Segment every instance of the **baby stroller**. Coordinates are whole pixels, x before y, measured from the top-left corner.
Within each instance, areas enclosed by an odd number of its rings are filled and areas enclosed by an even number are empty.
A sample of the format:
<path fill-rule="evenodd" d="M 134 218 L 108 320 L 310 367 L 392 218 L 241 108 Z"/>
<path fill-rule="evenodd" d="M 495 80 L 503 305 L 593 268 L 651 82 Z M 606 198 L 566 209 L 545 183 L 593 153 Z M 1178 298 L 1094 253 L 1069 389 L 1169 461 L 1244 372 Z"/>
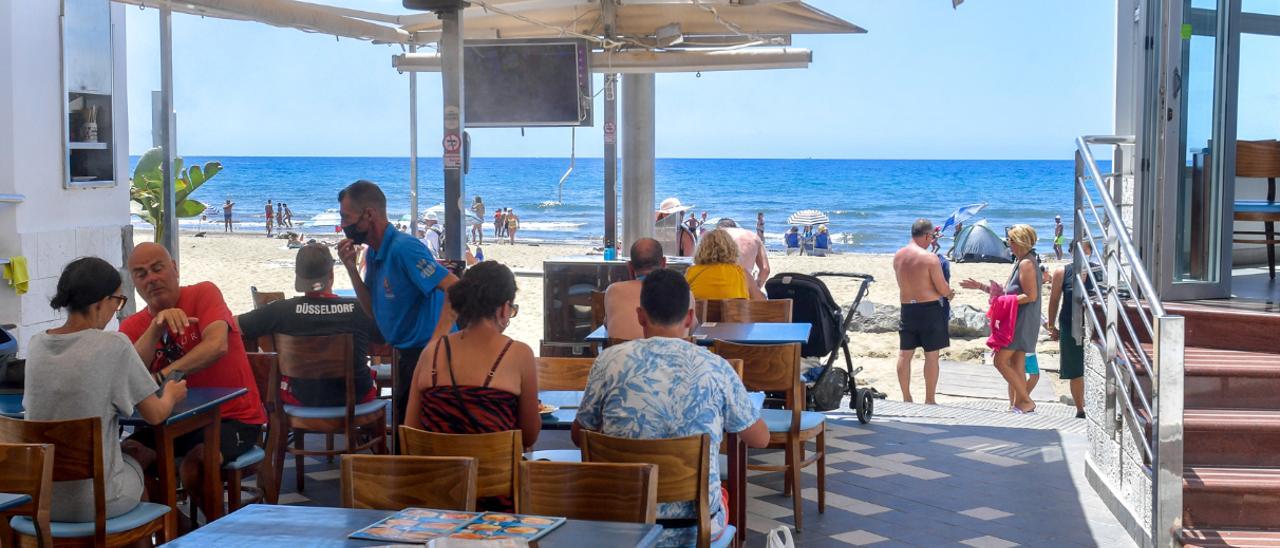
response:
<path fill-rule="evenodd" d="M 876 392 L 873 388 L 861 389 L 856 387 L 855 376 L 862 368 L 854 369 L 849 351 L 847 331 L 860 303 L 874 279 L 871 275 L 851 273 L 819 272 L 812 275 L 793 273 L 776 274 L 765 283 L 765 291 L 769 299 L 792 299 L 793 322 L 812 324 L 808 341 L 801 346 L 802 357 L 827 357 L 814 386 L 808 390 L 808 406 L 810 410 L 825 411 L 837 409 L 844 395 L 849 394 L 851 408 L 855 411 L 860 422 L 866 424 L 871 420 Z M 859 279 L 861 284 L 847 314 L 843 314 L 821 277 L 839 277 Z M 842 349 L 846 368 L 835 367 L 835 363 Z"/>

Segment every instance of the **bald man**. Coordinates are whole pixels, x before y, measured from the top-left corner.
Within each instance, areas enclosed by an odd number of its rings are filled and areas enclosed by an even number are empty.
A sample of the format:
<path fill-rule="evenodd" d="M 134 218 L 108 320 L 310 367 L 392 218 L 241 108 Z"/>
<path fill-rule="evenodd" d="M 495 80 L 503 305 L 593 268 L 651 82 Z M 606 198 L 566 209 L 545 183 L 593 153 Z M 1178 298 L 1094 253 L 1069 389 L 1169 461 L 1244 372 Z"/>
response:
<path fill-rule="evenodd" d="M 128 260 L 129 273 L 136 289 L 148 306 L 121 322 L 120 331 L 129 337 L 143 362 L 159 381 L 179 371 L 185 373 L 189 388 L 246 388 L 248 392 L 221 405 L 220 448 L 223 462 L 234 460 L 253 446 L 267 420 L 236 324 L 218 288 L 208 281 L 189 286 L 180 286 L 178 266 L 164 247 L 153 243 L 144 243 L 135 247 Z M 182 483 L 199 501 L 203 463 L 203 429 L 179 437 L 174 441 L 175 455 L 185 455 L 181 468 Z M 154 431 L 142 427 L 131 438 L 155 449 Z M 220 492 L 211 496 L 220 498 Z"/>
<path fill-rule="evenodd" d="M 666 267 L 666 261 L 661 244 L 653 238 L 641 238 L 632 244 L 629 252 L 628 269 L 632 280 L 613 283 L 605 291 L 605 323 L 610 337 L 616 339 L 631 340 L 643 338 L 643 331 L 639 323 L 636 310 L 640 305 L 639 299 L 642 282 L 647 274 Z"/>

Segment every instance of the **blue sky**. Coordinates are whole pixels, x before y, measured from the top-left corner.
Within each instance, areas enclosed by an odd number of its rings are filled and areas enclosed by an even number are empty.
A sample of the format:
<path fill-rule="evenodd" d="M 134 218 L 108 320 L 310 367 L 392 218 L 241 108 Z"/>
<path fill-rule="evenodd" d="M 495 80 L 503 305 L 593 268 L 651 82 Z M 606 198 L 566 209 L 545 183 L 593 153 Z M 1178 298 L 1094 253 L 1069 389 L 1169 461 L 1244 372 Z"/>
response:
<path fill-rule="evenodd" d="M 870 30 L 864 35 L 796 36 L 794 45 L 814 50 L 814 61 L 809 69 L 657 75 L 657 152 L 660 157 L 937 159 L 1070 159 L 1076 135 L 1112 131 L 1114 5 L 1106 0 L 970 0 L 953 12 L 947 0 L 810 0 L 811 4 Z M 408 147 L 408 78 L 390 67 L 391 56 L 401 49 L 256 24 L 174 15 L 175 86 L 180 155 L 339 156 L 407 156 Z M 159 88 L 158 14 L 127 7 L 130 150 L 136 155 L 151 145 L 150 92 Z M 567 157 L 571 147 L 569 129 L 472 129 L 473 151 L 478 156 Z M 421 155 L 437 157 L 440 134 L 440 76 L 426 73 L 419 78 Z M 603 134 L 598 126 L 577 131 L 578 156 L 600 156 Z M 341 4 L 387 12 L 402 12 L 399 0 L 347 0 Z"/>

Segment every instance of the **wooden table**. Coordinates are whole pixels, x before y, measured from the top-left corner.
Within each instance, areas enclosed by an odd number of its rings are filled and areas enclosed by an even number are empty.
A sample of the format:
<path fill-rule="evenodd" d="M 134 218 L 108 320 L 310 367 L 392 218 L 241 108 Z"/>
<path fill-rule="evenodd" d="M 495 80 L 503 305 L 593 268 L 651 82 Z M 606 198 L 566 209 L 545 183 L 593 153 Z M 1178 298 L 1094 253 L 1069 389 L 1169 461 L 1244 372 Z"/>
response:
<path fill-rule="evenodd" d="M 725 439 L 727 450 L 728 470 L 722 471 L 723 477 L 727 479 L 727 489 L 730 500 L 730 513 L 727 521 L 737 528 L 736 546 L 743 546 L 745 541 L 746 517 L 746 489 L 747 449 L 737 433 L 726 432 Z M 584 392 L 570 391 L 540 391 L 538 400 L 561 408 L 553 413 L 542 415 L 542 428 L 549 430 L 570 430 L 575 418 Z M 758 410 L 762 408 L 766 395 L 760 392 L 749 392 L 749 396 Z"/>
<path fill-rule="evenodd" d="M 304 546 L 318 548 L 379 546 L 389 544 L 384 541 L 349 540 L 348 535 L 394 513 L 390 511 L 252 504 L 244 507 L 218 521 L 205 526 L 166 545 L 176 547 L 258 548 L 275 546 L 288 547 Z M 660 525 L 576 520 L 569 520 L 535 543 L 541 548 L 618 547 L 651 547 L 656 545 L 662 529 Z"/>
<path fill-rule="evenodd" d="M 135 412 L 133 416 L 121 419 L 121 425 L 147 426 L 153 429 L 155 433 L 159 482 L 164 498 L 163 503 L 171 508 L 165 519 L 164 530 L 166 539 L 175 539 L 178 533 L 177 470 L 174 440 L 180 436 L 200 429 L 204 430 L 204 504 L 202 508 L 208 522 L 212 522 L 222 515 L 222 492 L 220 446 L 220 406 L 227 401 L 242 396 L 248 392 L 246 388 L 190 388 L 186 398 L 175 406 L 170 417 L 158 425 L 151 426 Z"/>
<path fill-rule="evenodd" d="M 707 322 L 695 328 L 692 334 L 694 341 L 701 345 L 710 345 L 715 339 L 742 344 L 769 344 L 804 343 L 808 341 L 811 325 L 806 323 L 768 323 L 762 322 L 748 323 Z M 608 342 L 607 327 L 601 326 L 586 337 L 586 342 L 603 343 Z"/>

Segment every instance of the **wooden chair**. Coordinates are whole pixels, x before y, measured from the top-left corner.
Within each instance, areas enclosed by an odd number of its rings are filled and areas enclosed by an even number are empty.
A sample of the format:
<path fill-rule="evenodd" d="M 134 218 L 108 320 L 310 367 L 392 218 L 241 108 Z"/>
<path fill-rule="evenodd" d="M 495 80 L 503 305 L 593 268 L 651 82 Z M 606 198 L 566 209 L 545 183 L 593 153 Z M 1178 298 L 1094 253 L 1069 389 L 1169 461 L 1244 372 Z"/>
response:
<path fill-rule="evenodd" d="M 747 345 L 715 340 L 712 351 L 728 360 L 741 359 L 743 363 L 743 383 L 749 391 L 771 391 L 784 393 L 784 409 L 762 409 L 761 415 L 770 433 L 769 447 L 785 449 L 785 465 L 748 465 L 749 470 L 785 471 L 784 494 L 792 494 L 794 519 L 797 532 L 802 529 L 801 469 L 815 463 L 816 467 L 819 513 L 825 513 L 825 414 L 805 411 L 804 386 L 800 379 L 800 345 L 796 343 L 777 345 Z M 805 443 L 811 439 L 815 440 L 816 450 L 811 458 L 804 458 Z"/>
<path fill-rule="evenodd" d="M 50 525 L 50 514 L 52 494 L 52 480 L 54 447 L 49 444 L 5 444 L 0 444 L 0 492 L 11 496 L 28 498 L 27 502 L 0 513 L 0 546 L 14 546 L 13 532 L 9 524 L 11 516 L 25 516 L 32 521 L 37 544 L 41 547 L 53 547 Z"/>
<path fill-rule="evenodd" d="M 276 479 L 281 470 L 269 466 L 264 470 L 261 466 L 262 462 L 274 463 L 276 459 L 266 458 L 274 451 L 279 451 L 278 447 L 271 447 L 272 428 L 279 428 L 278 424 L 273 424 L 273 411 L 278 402 L 275 398 L 276 392 L 269 389 L 271 372 L 276 365 L 276 353 L 250 352 L 247 357 L 264 409 L 268 410 L 268 424 L 258 442 L 235 460 L 223 464 L 222 473 L 227 495 L 227 514 L 232 513 L 244 504 L 264 501 L 270 504 L 276 504 L 278 497 Z M 246 477 L 257 475 L 257 488 L 246 488 L 241 485 Z M 248 491 L 250 496 L 248 500 L 244 500 L 242 491 Z"/>
<path fill-rule="evenodd" d="M 699 299 L 695 301 L 695 316 L 699 324 L 710 322 L 721 322 L 723 300 L 703 300 Z"/>
<path fill-rule="evenodd" d="M 474 457 L 478 463 L 476 498 L 503 497 L 512 497 L 514 504 L 519 508 L 519 464 L 523 458 L 523 447 L 520 430 L 515 430 L 481 434 L 449 434 L 429 432 L 402 425 L 399 429 L 400 449 L 403 454 L 418 456 L 437 456 Z"/>
<path fill-rule="evenodd" d="M 477 460 L 469 457 L 438 457 L 387 455 L 346 455 L 341 458 L 341 494 L 343 508 L 372 509 L 399 511 L 408 507 L 422 507 L 449 510 L 474 511 L 477 481 Z"/>
<path fill-rule="evenodd" d="M 1236 165 L 1235 174 L 1237 181 L 1241 178 L 1267 178 L 1267 192 L 1265 201 L 1259 200 L 1236 200 L 1234 204 L 1234 221 L 1263 222 L 1264 231 L 1252 231 L 1237 230 L 1232 234 L 1249 236 L 1244 238 L 1233 238 L 1233 243 L 1258 244 L 1266 244 L 1270 279 L 1276 279 L 1276 244 L 1280 242 L 1276 236 L 1275 223 L 1280 220 L 1280 202 L 1276 202 L 1276 181 L 1280 176 L 1280 142 L 1270 141 L 1238 141 L 1236 151 Z"/>
<path fill-rule="evenodd" d="M 521 507 L 516 511 L 526 514 L 562 516 L 570 519 L 654 524 L 656 519 L 657 481 L 657 467 L 652 464 L 608 463 L 576 463 L 531 461 L 521 463 Z"/>
<path fill-rule="evenodd" d="M 274 301 L 283 300 L 285 296 L 284 292 L 261 292 L 254 286 L 250 287 L 254 310 L 258 309 Z M 258 337 L 255 347 L 264 352 L 275 352 L 274 342 L 270 336 Z"/>
<path fill-rule="evenodd" d="M 759 322 L 792 323 L 792 299 L 784 299 L 761 301 L 756 301 L 736 299 L 732 300 L 722 301 L 720 321 L 727 322 Z"/>
<path fill-rule="evenodd" d="M 163 536 L 164 520 L 170 509 L 167 505 L 142 502 L 132 510 L 122 515 L 107 519 L 102 422 L 100 417 L 55 421 L 19 420 L 0 416 L 0 443 L 47 444 L 54 446 L 51 481 L 91 480 L 95 515 L 94 521 L 84 523 L 50 522 L 50 535 L 59 546 L 128 546 L 156 535 Z M 37 528 L 30 518 L 19 516 L 11 521 L 12 528 L 19 536 L 21 546 L 36 546 Z"/>
<path fill-rule="evenodd" d="M 602 291 L 592 291 L 590 295 L 590 300 L 592 324 L 591 328 L 593 331 L 603 325 L 604 325 L 606 316 L 605 309 L 605 293 Z"/>
<path fill-rule="evenodd" d="M 581 391 L 585 390 L 589 373 L 594 362 L 592 358 L 537 357 L 535 361 L 538 389 L 549 391 Z"/>
<path fill-rule="evenodd" d="M 357 404 L 354 384 L 353 339 L 351 334 L 316 336 L 294 336 L 275 334 L 274 339 L 277 352 L 276 366 L 270 376 L 269 385 L 276 393 L 274 402 L 278 402 L 281 375 L 296 379 L 344 379 L 346 402 L 344 406 L 321 407 L 290 405 L 275 405 L 279 428 L 275 428 L 276 445 L 284 450 L 276 452 L 276 470 L 282 470 L 284 453 L 289 453 L 295 456 L 296 488 L 301 493 L 304 488 L 304 457 L 309 456 L 326 456 L 371 450 L 383 454 L 387 454 L 387 400 L 378 399 Z M 305 448 L 305 436 L 307 432 L 344 434 L 346 447 L 309 450 Z M 289 449 L 284 441 L 293 432 L 294 447 Z M 362 441 L 361 435 L 368 437 Z"/>
<path fill-rule="evenodd" d="M 697 547 L 704 548 L 711 546 L 710 537 L 709 480 L 710 434 L 670 439 L 626 439 L 584 430 L 581 447 L 584 462 L 595 463 L 644 463 L 656 465 L 658 474 L 656 502 L 660 503 L 693 501 L 699 514 L 692 525 L 697 527 Z M 716 544 L 726 546 L 733 541 L 735 530 L 727 527 Z M 670 524 L 675 527 L 683 525 Z"/>

